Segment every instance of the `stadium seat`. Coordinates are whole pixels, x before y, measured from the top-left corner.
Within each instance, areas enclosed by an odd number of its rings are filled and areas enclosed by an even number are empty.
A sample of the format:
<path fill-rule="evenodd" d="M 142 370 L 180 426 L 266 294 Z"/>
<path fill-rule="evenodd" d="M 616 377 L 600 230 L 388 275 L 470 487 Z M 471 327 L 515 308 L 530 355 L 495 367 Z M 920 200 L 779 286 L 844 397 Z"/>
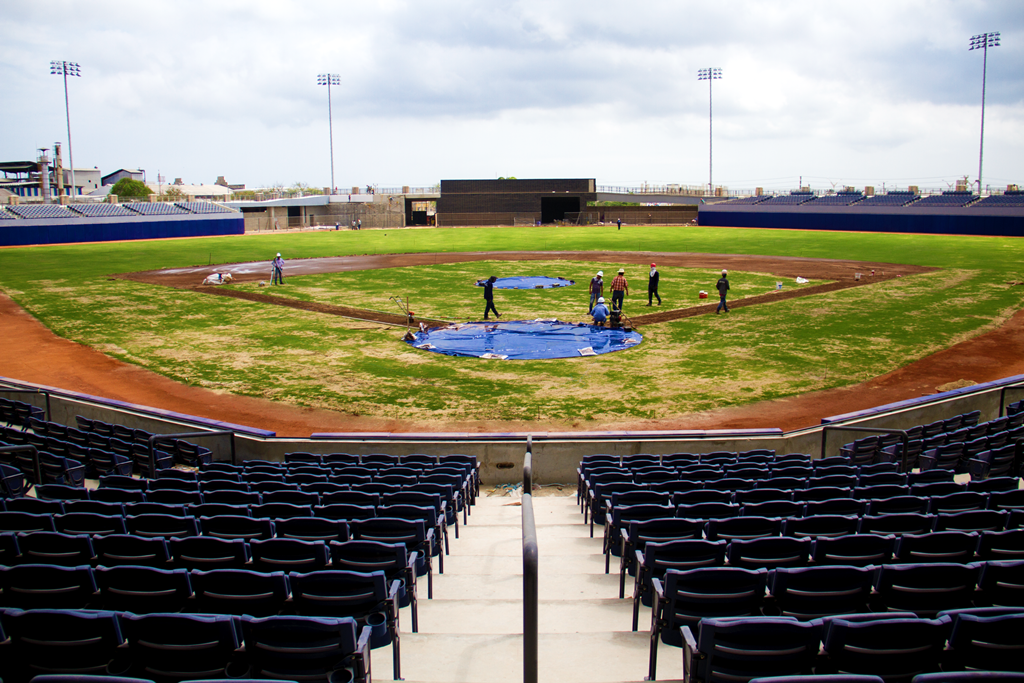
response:
<path fill-rule="evenodd" d="M 641 605 L 650 607 L 652 603 L 652 579 L 662 580 L 669 569 L 683 571 L 699 568 L 724 566 L 728 545 L 725 540 L 711 541 L 697 538 L 649 542 L 641 549 L 635 550 L 635 560 L 636 566 L 633 597 L 633 613 L 632 630 L 636 631 L 638 627 L 639 611 Z M 622 590 L 620 581 L 620 597 L 622 597 Z"/>
<path fill-rule="evenodd" d="M 259 572 L 246 569 L 215 569 L 208 571 L 191 571 L 190 576 L 195 596 L 195 611 L 200 613 L 246 615 L 260 617 L 277 615 L 284 607 L 289 595 L 289 585 L 285 572 Z"/>
<path fill-rule="evenodd" d="M 116 613 L 92 610 L 86 611 L 35 608 L 27 610 L 8 609 L 3 615 L 3 627 L 12 642 L 6 655 L 11 681 L 43 680 L 49 675 L 81 675 L 102 676 L 122 652 L 119 648 L 124 642 L 120 627 L 120 618 Z"/>
<path fill-rule="evenodd" d="M 95 564 L 109 567 L 125 565 L 142 566 L 157 568 L 170 568 L 170 556 L 166 542 L 163 538 L 126 535 L 106 535 L 94 537 L 93 544 L 96 555 Z"/>
<path fill-rule="evenodd" d="M 723 683 L 727 681 L 743 681 L 756 676 L 777 676 L 811 674 L 817 656 L 823 628 L 820 622 L 804 622 L 784 617 L 719 618 L 703 619 L 698 627 L 684 627 L 683 632 L 683 679 L 689 681 L 711 683 Z M 652 662 L 649 680 L 654 680 L 655 669 Z"/>
<path fill-rule="evenodd" d="M 228 678 L 227 670 L 238 661 L 238 652 L 242 643 L 239 620 L 235 617 L 219 615 L 181 614 L 160 614 L 138 615 L 127 613 L 121 617 L 122 631 L 127 640 L 131 667 L 127 673 L 163 681 L 177 681 L 204 678 Z"/>
<path fill-rule="evenodd" d="M 93 564 L 96 557 L 92 538 L 87 535 L 74 535 L 55 532 L 36 531 L 17 535 L 11 534 L 10 538 L 17 540 L 17 547 L 19 551 L 18 564 L 45 564 L 72 567 Z M 14 565 L 16 561 L 10 560 L 0 564 Z"/>
<path fill-rule="evenodd" d="M 951 620 L 948 616 L 935 619 L 877 618 L 882 614 L 873 619 L 849 619 L 841 617 L 826 620 L 822 646 L 827 655 L 826 670 L 847 673 L 877 675 L 888 681 L 908 681 L 917 674 L 937 671 L 946 640 L 951 630 Z"/>
<path fill-rule="evenodd" d="M 94 575 L 100 594 L 103 609 L 140 614 L 167 612 L 179 612 L 184 610 L 187 602 L 192 595 L 192 590 L 187 569 L 161 569 L 143 566 L 125 566 L 105 567 L 101 566 L 96 568 Z"/>
<path fill-rule="evenodd" d="M 353 683 L 367 683 L 370 676 L 370 628 L 366 627 L 360 630 L 355 619 L 327 617 L 272 616 L 264 618 L 244 617 L 241 622 L 243 636 L 246 646 L 246 660 L 254 677 L 265 679 L 334 681 L 349 680 Z"/>
<path fill-rule="evenodd" d="M 250 558 L 250 550 L 248 545 L 243 539 L 226 539 L 193 535 L 191 536 L 172 538 L 168 540 L 168 547 L 174 567 L 192 570 L 234 569 L 245 569 Z"/>
<path fill-rule="evenodd" d="M 783 616 L 795 617 L 802 620 L 822 618 L 826 616 L 866 612 L 871 594 L 874 574 L 873 567 L 827 566 L 777 568 L 768 573 L 767 586 L 773 597 L 773 608 Z"/>
<path fill-rule="evenodd" d="M 882 566 L 877 575 L 875 583 L 876 598 L 886 610 L 913 612 L 921 616 L 932 616 L 941 611 L 971 606 L 982 563 L 968 565 L 936 562 L 923 564 L 895 564 Z"/>
<path fill-rule="evenodd" d="M 254 571 L 263 572 L 281 571 L 286 572 L 309 572 L 327 568 L 330 564 L 327 544 L 322 541 L 306 541 L 289 538 L 274 538 L 263 540 L 252 540 L 249 544 L 252 560 L 251 567 Z"/>
<path fill-rule="evenodd" d="M 0 606 L 24 609 L 79 609 L 89 607 L 93 602 L 97 589 L 92 570 L 88 565 L 69 567 L 45 564 L 21 564 L 12 567 L 0 566 Z"/>

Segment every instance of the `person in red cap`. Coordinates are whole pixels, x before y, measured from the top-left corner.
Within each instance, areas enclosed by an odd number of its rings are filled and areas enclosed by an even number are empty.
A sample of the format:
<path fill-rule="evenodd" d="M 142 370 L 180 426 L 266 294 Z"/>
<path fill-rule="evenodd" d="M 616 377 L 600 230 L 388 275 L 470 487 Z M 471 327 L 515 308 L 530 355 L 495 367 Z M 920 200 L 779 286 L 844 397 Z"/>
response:
<path fill-rule="evenodd" d="M 652 306 L 652 301 L 655 296 L 658 300 L 658 305 L 661 306 L 661 298 L 658 292 L 658 287 L 660 275 L 656 268 L 656 263 L 651 263 L 650 268 L 648 286 L 648 295 L 649 301 L 648 306 Z"/>

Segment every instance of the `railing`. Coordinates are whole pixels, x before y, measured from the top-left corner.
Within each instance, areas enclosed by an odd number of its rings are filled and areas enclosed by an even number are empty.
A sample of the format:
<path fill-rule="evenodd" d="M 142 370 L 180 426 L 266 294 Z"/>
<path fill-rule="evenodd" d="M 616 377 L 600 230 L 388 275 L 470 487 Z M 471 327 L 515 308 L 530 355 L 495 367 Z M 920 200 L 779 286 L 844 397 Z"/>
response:
<path fill-rule="evenodd" d="M 827 436 L 830 431 L 845 431 L 890 434 L 899 434 L 902 438 L 902 459 L 900 471 L 906 474 L 909 470 L 908 465 L 908 458 L 909 438 L 906 430 L 879 428 L 857 427 L 834 425 L 827 425 L 822 428 L 822 436 L 820 457 L 825 458 Z"/>
<path fill-rule="evenodd" d="M 637 195 L 674 195 L 704 197 L 739 197 L 754 196 L 757 191 L 753 188 L 730 189 L 723 186 L 715 186 L 714 193 L 708 191 L 707 186 L 676 185 L 672 184 L 664 185 L 645 184 L 640 186 L 597 186 L 596 192 L 603 193 Z M 763 188 L 762 194 L 766 196 L 787 195 L 794 191 L 799 191 L 799 188 L 784 189 L 772 188 Z M 951 188 L 919 188 L 915 191 L 921 196 L 940 195 Z M 910 188 L 896 186 L 885 188 L 875 186 L 875 195 L 884 195 L 890 192 L 905 192 Z M 836 194 L 844 190 L 838 189 L 813 189 L 809 192 L 816 196 L 826 196 Z M 1002 195 L 1004 191 L 997 188 L 986 187 L 980 196 Z M 855 188 L 856 192 L 864 188 Z"/>
<path fill-rule="evenodd" d="M 236 465 L 235 431 L 227 430 L 216 430 L 212 431 L 198 431 L 182 433 L 170 434 L 151 435 L 148 440 L 149 450 L 149 478 L 156 479 L 156 471 L 155 444 L 159 442 L 173 441 L 179 439 L 207 437 L 210 436 L 230 436 L 230 444 L 231 464 Z"/>
<path fill-rule="evenodd" d="M 39 389 L 25 389 L 13 388 L 6 386 L 0 386 L 0 393 L 31 394 L 43 394 L 45 401 L 44 416 L 44 420 L 48 420 L 51 413 L 50 406 L 50 392 Z"/>
<path fill-rule="evenodd" d="M 522 524 L 523 552 L 523 620 L 524 643 L 523 648 L 523 683 L 536 683 L 538 679 L 538 631 L 539 593 L 538 589 L 539 569 L 539 553 L 534 512 L 532 500 L 533 471 L 532 458 L 532 436 L 528 436 L 523 471 Z"/>
<path fill-rule="evenodd" d="M 41 469 L 41 465 L 38 451 L 35 446 L 29 445 L 15 445 L 13 446 L 4 446 L 0 447 L 0 453 L 31 452 L 35 471 L 35 478 L 37 486 L 43 484 Z"/>
<path fill-rule="evenodd" d="M 1002 388 L 1000 393 L 999 410 L 998 416 L 1001 417 L 1004 415 L 1005 405 L 1005 399 L 1007 391 L 1024 391 L 1024 385 L 1014 385 L 1012 386 L 1007 386 Z"/>

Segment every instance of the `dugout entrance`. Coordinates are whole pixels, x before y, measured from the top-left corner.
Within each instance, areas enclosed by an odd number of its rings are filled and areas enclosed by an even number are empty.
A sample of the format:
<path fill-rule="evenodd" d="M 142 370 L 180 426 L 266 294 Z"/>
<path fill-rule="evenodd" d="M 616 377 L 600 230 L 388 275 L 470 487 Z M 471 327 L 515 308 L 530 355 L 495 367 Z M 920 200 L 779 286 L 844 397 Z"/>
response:
<path fill-rule="evenodd" d="M 581 209 L 580 197 L 541 197 L 541 222 L 546 224 L 564 220 L 566 213 L 571 212 L 578 213 Z"/>

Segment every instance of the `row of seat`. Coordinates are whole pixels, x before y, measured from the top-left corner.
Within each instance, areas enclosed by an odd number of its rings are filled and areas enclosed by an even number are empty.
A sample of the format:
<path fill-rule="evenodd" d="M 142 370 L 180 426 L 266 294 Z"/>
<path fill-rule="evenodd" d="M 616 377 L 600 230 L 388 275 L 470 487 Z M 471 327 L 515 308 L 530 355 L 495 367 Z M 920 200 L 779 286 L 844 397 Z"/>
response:
<path fill-rule="evenodd" d="M 933 510 L 937 513 L 990 509 L 995 510 L 1015 510 L 1024 506 L 1024 494 L 1017 489 L 998 490 L 993 492 L 971 491 L 956 483 L 937 483 L 907 487 L 886 485 L 858 488 L 843 488 L 828 486 L 804 489 L 756 488 L 737 489 L 721 485 L 708 489 L 699 485 L 679 487 L 684 490 L 663 490 L 667 486 L 660 484 L 644 487 L 627 482 L 596 485 L 589 505 L 585 507 L 584 523 L 588 523 L 586 510 L 590 510 L 591 536 L 594 524 L 603 524 L 618 505 L 667 504 L 677 507 L 696 506 L 693 516 L 736 516 L 740 507 L 755 506 L 756 513 L 777 515 L 850 514 L 875 514 L 898 512 L 926 512 Z"/>
<path fill-rule="evenodd" d="M 980 681 L 1024 678 L 1018 652 L 1024 645 L 1024 610 L 954 610 L 927 619 L 904 613 L 884 614 L 850 614 L 806 622 L 776 617 L 756 617 L 729 619 L 704 619 L 698 627 L 684 627 L 682 634 L 684 681 L 718 683 L 752 679 L 758 683 L 881 683 L 950 683 L 954 681 Z M 1016 675 L 985 670 L 1016 671 Z"/>
<path fill-rule="evenodd" d="M 1020 583 L 1024 562 L 994 562 L 963 565 L 948 563 L 904 565 L 885 565 L 868 572 L 852 567 L 810 568 L 803 570 L 777 570 L 772 577 L 776 605 L 780 597 L 802 616 L 812 616 L 808 613 L 856 609 L 865 586 L 869 586 L 868 604 L 878 609 L 864 618 L 869 621 L 891 618 L 894 613 L 914 620 L 923 617 L 942 619 L 936 615 L 944 611 L 996 605 L 1024 605 L 1024 586 Z M 769 571 L 734 568 L 704 568 L 684 571 L 668 570 L 663 580 L 652 579 L 652 606 L 649 680 L 655 680 L 658 642 L 683 648 L 686 628 L 693 631 L 714 618 L 759 616 L 764 603 Z M 912 652 L 917 649 L 908 626 L 901 624 L 902 628 L 887 631 L 888 650 Z M 1019 642 L 1024 632 L 1015 621 L 1016 632 L 1010 637 Z M 938 670 L 939 651 L 932 651 L 934 670 Z M 851 619 L 833 611 L 826 619 Z M 1008 586 L 1010 593 L 1008 602 L 1003 594 Z M 948 629 L 939 642 L 946 643 Z M 846 603 L 846 595 L 858 596 Z M 1005 635 L 989 642 L 1000 643 Z M 763 645 L 770 647 L 770 637 Z M 907 672 L 894 673 L 897 678 Z"/>
<path fill-rule="evenodd" d="M 944 532 L 936 534 L 894 536 L 866 535 L 810 538 L 790 538 L 768 537 L 747 540 L 713 541 L 697 538 L 664 540 L 658 539 L 636 545 L 631 562 L 621 561 L 619 577 L 619 599 L 624 598 L 627 573 L 634 575 L 634 630 L 640 603 L 650 606 L 651 579 L 663 577 L 667 569 L 684 570 L 706 567 L 736 567 L 746 569 L 793 569 L 830 566 L 861 567 L 902 564 L 1000 562 L 1024 560 L 1024 540 L 1020 529 L 1012 532 Z M 829 614 L 830 607 L 821 606 L 819 616 Z M 1003 591 L 1003 598 L 1012 597 L 1011 592 Z"/>
<path fill-rule="evenodd" d="M 237 678 L 241 677 L 362 683 L 369 682 L 371 665 L 370 644 L 372 626 L 361 625 L 355 618 L 280 616 L 262 618 L 193 614 L 164 614 L 138 615 L 128 612 L 30 609 L 26 610 L 0 610 L 0 676 L 9 681 L 27 681 L 36 676 L 55 676 L 36 680 L 83 680 L 55 677 L 117 673 L 136 683 L 138 675 L 160 683 L 188 680 Z"/>

